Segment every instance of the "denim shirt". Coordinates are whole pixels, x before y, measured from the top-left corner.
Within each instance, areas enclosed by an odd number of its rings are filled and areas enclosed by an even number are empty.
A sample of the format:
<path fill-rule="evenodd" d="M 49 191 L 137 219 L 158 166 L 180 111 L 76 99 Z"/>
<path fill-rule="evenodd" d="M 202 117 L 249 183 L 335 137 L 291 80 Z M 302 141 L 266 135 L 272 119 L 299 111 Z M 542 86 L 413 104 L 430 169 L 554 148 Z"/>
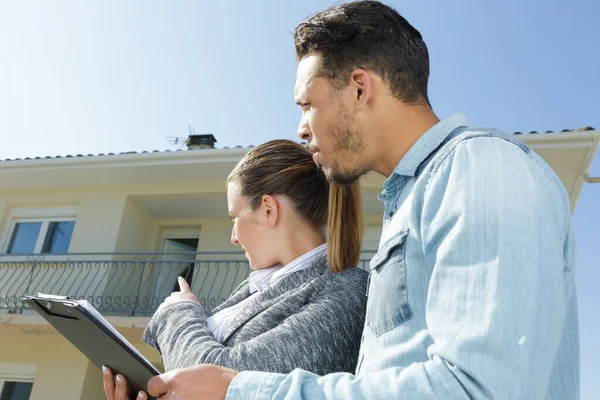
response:
<path fill-rule="evenodd" d="M 365 324 L 356 374 L 338 373 L 320 377 L 299 368 L 287 375 L 252 372 L 240 372 L 229 387 L 227 399 L 551 399 L 579 399 L 579 356 L 577 307 L 574 283 L 574 248 L 568 195 L 553 171 L 540 157 L 521 142 L 496 130 L 467 128 L 466 117 L 456 114 L 440 122 L 423 134 L 402 159 L 386 182 L 379 198 L 386 204 L 379 250 L 370 263 L 371 271 Z"/>

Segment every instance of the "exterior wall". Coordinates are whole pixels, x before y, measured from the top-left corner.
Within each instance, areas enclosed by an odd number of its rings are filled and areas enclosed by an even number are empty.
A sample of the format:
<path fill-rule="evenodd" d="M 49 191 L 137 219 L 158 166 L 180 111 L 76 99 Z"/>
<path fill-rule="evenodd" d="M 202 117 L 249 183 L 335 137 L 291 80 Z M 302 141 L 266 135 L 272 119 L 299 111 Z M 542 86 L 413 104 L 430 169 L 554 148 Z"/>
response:
<path fill-rule="evenodd" d="M 0 235 L 3 235 L 3 232 L 5 232 L 6 221 L 8 218 L 6 210 L 7 210 L 7 205 L 5 200 L 0 195 Z M 0 236 L 0 246 L 4 246 L 4 238 Z M 1 251 L 5 250 L 2 247 Z"/>
<path fill-rule="evenodd" d="M 103 383 L 102 374 L 100 370 L 94 365 L 88 362 L 85 375 L 82 386 L 82 390 L 78 399 L 81 400 L 106 400 L 103 391 Z"/>
<path fill-rule="evenodd" d="M 30 400 L 53 399 L 68 399 L 79 400 L 82 389 L 88 362 L 70 343 L 50 337 L 39 336 L 34 329 L 20 337 L 4 337 L 0 342 L 0 363 L 21 363 L 34 364 L 36 368 L 33 387 Z"/>
<path fill-rule="evenodd" d="M 121 218 L 114 226 L 118 227 L 114 249 L 115 252 L 140 252 L 153 251 L 154 249 L 148 246 L 150 239 L 156 230 L 156 226 L 152 217 L 140 206 L 136 202 L 130 198 L 126 198 L 125 204 Z"/>
<path fill-rule="evenodd" d="M 74 231 L 69 251 L 74 253 L 77 252 L 114 252 L 116 246 L 118 231 L 122 218 L 126 202 L 126 198 L 124 194 L 120 193 L 102 193 L 88 192 L 79 197 L 80 204 Z"/>

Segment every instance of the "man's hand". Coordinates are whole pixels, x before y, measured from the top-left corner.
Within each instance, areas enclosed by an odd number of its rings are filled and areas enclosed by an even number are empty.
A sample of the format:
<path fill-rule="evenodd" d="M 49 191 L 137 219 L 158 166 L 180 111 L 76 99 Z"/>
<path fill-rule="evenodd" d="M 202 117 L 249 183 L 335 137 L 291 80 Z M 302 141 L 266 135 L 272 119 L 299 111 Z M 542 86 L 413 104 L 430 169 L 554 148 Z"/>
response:
<path fill-rule="evenodd" d="M 173 370 L 158 376 L 152 377 L 148 383 L 148 394 L 155 396 L 161 396 L 159 400 L 224 400 L 229 386 L 231 382 L 238 372 L 234 370 L 210 364 L 204 364 L 193 367 Z"/>
<path fill-rule="evenodd" d="M 178 281 L 180 288 L 180 292 L 174 292 L 168 297 L 164 300 L 163 304 L 174 303 L 184 301 L 191 301 L 200 304 L 200 302 L 196 296 L 192 293 L 188 284 L 183 277 L 178 277 Z"/>

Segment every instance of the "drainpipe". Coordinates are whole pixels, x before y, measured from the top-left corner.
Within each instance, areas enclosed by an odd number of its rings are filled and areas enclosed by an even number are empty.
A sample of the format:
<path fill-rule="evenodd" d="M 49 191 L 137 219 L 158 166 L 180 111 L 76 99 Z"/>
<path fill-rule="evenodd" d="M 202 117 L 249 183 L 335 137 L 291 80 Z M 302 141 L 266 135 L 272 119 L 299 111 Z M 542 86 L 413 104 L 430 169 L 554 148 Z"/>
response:
<path fill-rule="evenodd" d="M 589 174 L 584 174 L 584 178 L 585 182 L 590 183 L 600 183 L 600 177 L 590 177 Z"/>

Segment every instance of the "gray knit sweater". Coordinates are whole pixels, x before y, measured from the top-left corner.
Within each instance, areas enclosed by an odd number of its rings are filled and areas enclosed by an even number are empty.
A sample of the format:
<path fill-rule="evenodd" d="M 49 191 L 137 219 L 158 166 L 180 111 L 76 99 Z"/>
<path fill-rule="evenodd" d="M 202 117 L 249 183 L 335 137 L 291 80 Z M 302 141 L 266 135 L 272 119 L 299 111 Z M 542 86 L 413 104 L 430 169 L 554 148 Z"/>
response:
<path fill-rule="evenodd" d="M 231 319 L 224 334 L 223 344 L 218 343 L 209 329 L 206 321 L 209 315 L 200 305 L 188 301 L 163 305 L 157 311 L 144 332 L 142 340 L 155 348 L 161 353 L 166 370 L 188 367 L 204 363 L 211 363 L 241 371 L 248 370 L 287 373 L 298 367 L 322 375 L 333 372 L 354 372 L 364 323 L 366 299 L 367 272 L 358 268 L 351 268 L 339 273 L 330 272 L 324 257 L 315 261 L 310 267 L 292 274 L 258 295 L 257 300 L 250 303 Z M 213 310 L 213 313 L 237 303 L 250 296 L 247 279 L 233 293 L 228 300 Z"/>

